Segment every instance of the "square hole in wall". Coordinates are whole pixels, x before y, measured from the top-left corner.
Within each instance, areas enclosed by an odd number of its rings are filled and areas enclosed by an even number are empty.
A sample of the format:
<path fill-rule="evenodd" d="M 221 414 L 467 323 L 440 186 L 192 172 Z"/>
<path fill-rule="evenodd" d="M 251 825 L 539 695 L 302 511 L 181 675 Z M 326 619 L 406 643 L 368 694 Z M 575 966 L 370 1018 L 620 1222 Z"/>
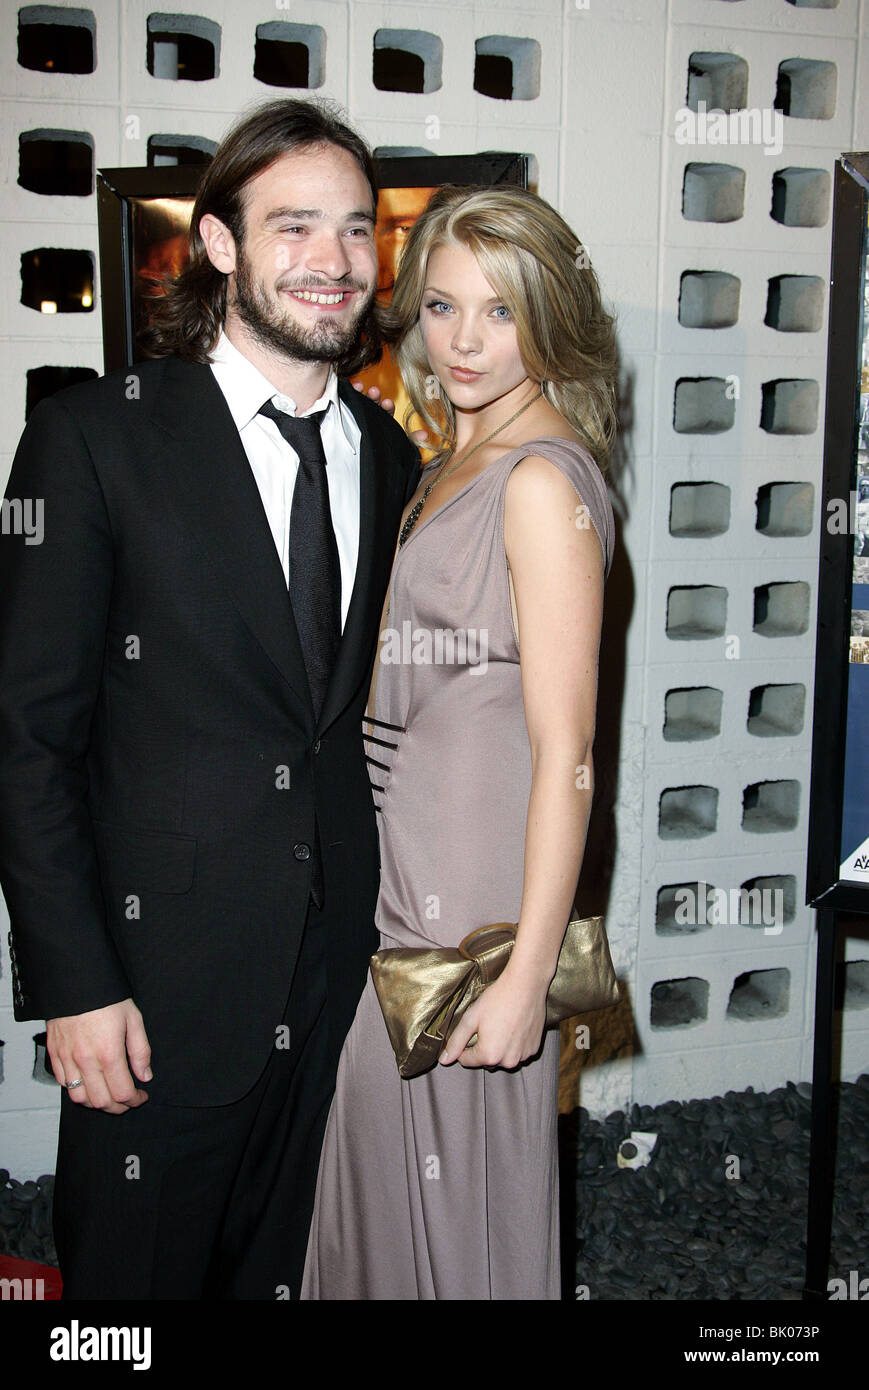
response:
<path fill-rule="evenodd" d="M 833 62 L 800 58 L 791 58 L 779 63 L 774 107 L 782 111 L 784 115 L 800 119 L 830 119 L 835 115 L 837 84 L 837 67 Z"/>
<path fill-rule="evenodd" d="M 705 897 L 711 885 L 696 881 L 663 886 L 658 891 L 656 899 L 655 929 L 656 935 L 668 937 L 691 935 L 712 929 L 712 924 L 701 907 L 701 896 Z"/>
<path fill-rule="evenodd" d="M 149 137 L 147 144 L 147 160 L 149 167 L 197 165 L 205 165 L 210 163 L 217 149 L 217 143 L 204 137 L 168 134 L 155 134 Z"/>
<path fill-rule="evenodd" d="M 19 133 L 19 186 L 41 195 L 88 196 L 92 193 L 94 184 L 94 144 L 92 136 L 87 133 L 44 128 Z"/>
<path fill-rule="evenodd" d="M 721 163 L 692 162 L 686 165 L 683 180 L 682 213 L 684 219 L 713 222 L 729 222 L 742 218 L 744 210 L 745 171 L 739 167 Z"/>
<path fill-rule="evenodd" d="M 278 21 L 271 21 L 257 25 L 255 33 L 255 55 L 253 75 L 255 79 L 265 84 L 278 87 L 317 88 L 323 85 L 325 77 L 326 32 L 321 26 L 300 24 Z"/>
<path fill-rule="evenodd" d="M 730 490 L 727 486 L 713 482 L 699 483 L 676 483 L 671 488 L 669 524 L 670 535 L 682 538 L 699 538 L 722 534 L 728 530 L 730 519 Z"/>
<path fill-rule="evenodd" d="M 800 635 L 807 630 L 809 621 L 809 584 L 803 581 L 787 581 L 758 586 L 754 590 L 754 605 L 753 630 L 761 635 L 772 637 Z"/>
<path fill-rule="evenodd" d="M 747 102 L 748 80 L 748 64 L 744 59 L 732 53 L 712 52 L 693 52 L 689 59 L 686 103 L 688 108 L 696 112 L 700 102 L 705 103 L 705 110 L 719 109 L 727 112 L 743 108 Z"/>
<path fill-rule="evenodd" d="M 197 15 L 154 13 L 147 17 L 147 71 L 155 78 L 166 80 L 207 81 L 215 78 L 219 75 L 220 25 L 211 20 Z"/>
<path fill-rule="evenodd" d="M 662 734 L 665 741 L 683 742 L 705 740 L 720 734 L 723 694 L 719 688 L 700 686 L 702 687 L 675 688 L 668 691 L 665 697 L 665 716 Z"/>
<path fill-rule="evenodd" d="M 770 969 L 745 972 L 736 977 L 732 986 L 726 1010 L 726 1018 L 741 1021 L 759 1021 L 783 1016 L 788 1012 L 790 975 L 789 969 L 781 967 Z"/>
<path fill-rule="evenodd" d="M 374 36 L 373 69 L 373 84 L 378 90 L 423 93 L 439 90 L 442 85 L 443 44 L 439 36 L 425 31 L 405 29 L 378 29 Z"/>
<path fill-rule="evenodd" d="M 837 963 L 837 992 L 842 1001 L 840 1007 L 851 1010 L 860 1010 L 869 1008 L 869 961 L 851 961 Z"/>
<path fill-rule="evenodd" d="M 541 52 L 539 43 L 534 39 L 494 35 L 475 40 L 474 90 L 488 97 L 505 100 L 534 100 L 540 95 Z"/>
<path fill-rule="evenodd" d="M 681 325 L 690 328 L 705 328 L 718 329 L 733 326 L 738 318 L 741 282 L 738 277 L 725 272 L 690 270 L 681 275 L 678 318 Z"/>
<path fill-rule="evenodd" d="M 710 639 L 724 634 L 726 621 L 727 589 L 719 586 L 677 586 L 669 590 L 667 600 L 666 634 L 673 640 L 696 640 Z"/>
<path fill-rule="evenodd" d="M 770 536 L 800 536 L 809 534 L 812 528 L 814 505 L 814 489 L 812 484 L 803 482 L 779 482 L 762 485 L 759 489 L 756 498 L 756 529 L 763 534 Z"/>
<path fill-rule="evenodd" d="M 650 1027 L 660 1029 L 688 1026 L 702 1022 L 707 1019 L 709 986 L 708 981 L 699 977 L 685 977 L 656 983 L 652 987 L 650 997 Z"/>
<path fill-rule="evenodd" d="M 47 1047 L 47 1033 L 43 1032 L 33 1036 L 34 1050 L 34 1062 L 32 1072 L 32 1079 L 38 1082 L 57 1087 L 57 1082 L 52 1069 L 51 1062 Z"/>
<path fill-rule="evenodd" d="M 768 684 L 754 687 L 750 692 L 747 726 L 748 732 L 754 736 L 763 737 L 796 736 L 803 730 L 806 687 L 800 683 L 787 684 Z"/>
<path fill-rule="evenodd" d="M 831 191 L 831 177 L 827 170 L 819 169 L 790 167 L 775 172 L 773 176 L 772 191 L 771 217 L 782 225 L 798 227 L 819 227 L 825 225 L 829 215 Z"/>
<path fill-rule="evenodd" d="M 781 332 L 810 332 L 817 331 L 822 327 L 824 310 L 825 282 L 818 276 L 782 275 L 769 279 L 765 324 Z"/>
<path fill-rule="evenodd" d="M 91 312 L 93 308 L 94 280 L 94 257 L 90 251 L 44 247 L 23 253 L 20 258 L 21 290 L 20 302 L 27 307 L 46 314 L 61 313 Z"/>
<path fill-rule="evenodd" d="M 761 782 L 747 786 L 743 791 L 743 801 L 742 828 L 747 832 L 764 834 L 781 832 L 795 829 L 799 819 L 800 785 L 796 779 L 782 779 L 774 781 Z"/>
<path fill-rule="evenodd" d="M 87 74 L 96 70 L 96 25 L 93 13 L 88 9 L 46 5 L 23 6 L 18 13 L 18 64 L 26 69 L 52 73 Z"/>
<path fill-rule="evenodd" d="M 794 435 L 811 434 L 817 429 L 820 398 L 819 383 L 812 379 L 784 379 L 762 383 L 762 406 L 760 424 L 761 429 L 772 434 Z"/>
<path fill-rule="evenodd" d="M 492 99 L 509 100 L 513 98 L 514 85 L 512 60 L 506 55 L 499 52 L 481 52 L 477 51 L 475 55 L 473 86 L 475 91 Z"/>
<path fill-rule="evenodd" d="M 794 875 L 766 875 L 750 878 L 741 885 L 741 889 L 750 895 L 760 893 L 760 914 L 753 914 L 749 925 L 784 925 L 794 921 L 796 910 L 796 879 Z"/>
<path fill-rule="evenodd" d="M 659 802 L 658 836 L 662 839 L 691 839 L 704 837 L 715 832 L 717 825 L 718 789 L 710 786 L 696 785 L 665 789 L 662 793 Z"/>
<path fill-rule="evenodd" d="M 98 373 L 92 368 L 64 366 L 44 366 L 26 371 L 25 419 L 28 417 L 39 401 L 66 387 L 88 379 L 97 377 Z"/>
<path fill-rule="evenodd" d="M 681 378 L 676 383 L 674 394 L 673 428 L 679 433 L 712 434 L 723 432 L 732 428 L 735 416 L 735 402 L 733 393 L 727 380 L 719 377 L 703 377 L 699 378 Z"/>

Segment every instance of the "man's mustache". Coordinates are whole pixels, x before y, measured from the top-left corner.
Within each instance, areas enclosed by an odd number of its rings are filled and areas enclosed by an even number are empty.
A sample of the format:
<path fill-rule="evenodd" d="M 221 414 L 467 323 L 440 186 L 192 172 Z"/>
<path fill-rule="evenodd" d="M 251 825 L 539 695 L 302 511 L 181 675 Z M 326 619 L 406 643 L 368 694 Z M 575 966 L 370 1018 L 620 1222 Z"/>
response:
<path fill-rule="evenodd" d="M 345 282 L 335 285 L 318 283 L 298 284 L 291 284 L 280 281 L 276 283 L 276 290 L 306 290 L 329 293 L 338 293 L 348 290 L 366 291 L 371 286 L 364 284 L 354 284 Z"/>

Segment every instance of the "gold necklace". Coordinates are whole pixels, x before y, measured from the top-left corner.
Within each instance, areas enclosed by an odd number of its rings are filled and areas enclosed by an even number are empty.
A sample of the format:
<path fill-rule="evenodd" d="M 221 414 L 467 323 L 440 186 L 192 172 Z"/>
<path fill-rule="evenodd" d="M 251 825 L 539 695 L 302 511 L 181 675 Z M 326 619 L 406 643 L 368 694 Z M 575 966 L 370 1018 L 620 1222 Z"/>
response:
<path fill-rule="evenodd" d="M 398 545 L 400 549 L 410 535 L 422 511 L 429 494 L 440 480 L 449 476 L 460 466 L 478 449 L 488 442 L 497 434 L 509 426 L 543 394 L 542 389 L 505 422 L 494 430 L 485 438 L 475 445 L 457 462 L 447 469 L 446 465 L 450 462 L 450 458 L 445 459 L 434 479 L 427 486 L 422 496 L 409 512 L 400 532 Z"/>

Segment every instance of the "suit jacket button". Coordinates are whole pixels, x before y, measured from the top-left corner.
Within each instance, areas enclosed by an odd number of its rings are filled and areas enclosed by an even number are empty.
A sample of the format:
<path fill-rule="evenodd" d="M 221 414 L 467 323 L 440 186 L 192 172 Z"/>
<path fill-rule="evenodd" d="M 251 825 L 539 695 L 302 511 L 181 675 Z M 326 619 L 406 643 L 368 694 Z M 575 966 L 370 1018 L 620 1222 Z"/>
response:
<path fill-rule="evenodd" d="M 297 843 L 293 848 L 294 857 L 298 860 L 307 860 L 311 854 L 311 850 L 309 845 L 305 843 Z"/>
<path fill-rule="evenodd" d="M 321 742 L 318 738 L 313 745 L 313 753 L 318 754 L 321 747 Z"/>

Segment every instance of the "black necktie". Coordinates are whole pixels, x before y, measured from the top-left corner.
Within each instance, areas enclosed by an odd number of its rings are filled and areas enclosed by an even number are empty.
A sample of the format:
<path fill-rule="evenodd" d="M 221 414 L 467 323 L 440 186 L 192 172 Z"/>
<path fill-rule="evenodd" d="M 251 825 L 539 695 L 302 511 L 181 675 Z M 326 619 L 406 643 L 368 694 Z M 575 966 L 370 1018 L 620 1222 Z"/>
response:
<path fill-rule="evenodd" d="M 319 718 L 334 665 L 340 640 L 340 562 L 331 518 L 325 456 L 320 433 L 320 423 L 328 408 L 301 418 L 288 415 L 268 401 L 260 409 L 260 413 L 275 421 L 282 435 L 300 457 L 292 501 L 289 538 L 289 595 L 300 640 L 315 716 Z"/>

